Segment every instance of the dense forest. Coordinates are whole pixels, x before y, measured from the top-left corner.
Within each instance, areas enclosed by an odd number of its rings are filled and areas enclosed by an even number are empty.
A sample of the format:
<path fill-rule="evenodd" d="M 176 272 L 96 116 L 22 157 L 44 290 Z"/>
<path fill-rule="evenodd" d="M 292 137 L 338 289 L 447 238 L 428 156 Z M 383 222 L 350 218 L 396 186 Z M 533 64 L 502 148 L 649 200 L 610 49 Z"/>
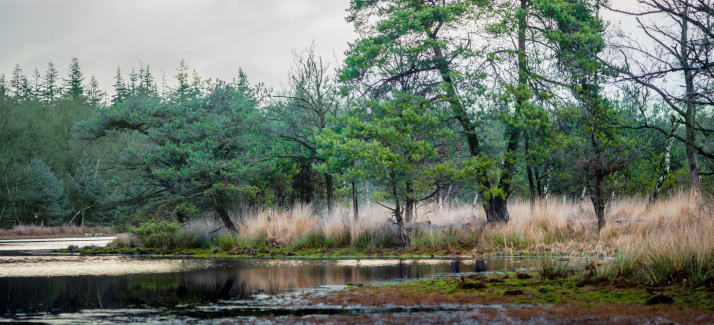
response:
<path fill-rule="evenodd" d="M 705 201 L 714 191 L 712 104 L 714 100 L 714 11 L 706 0 L 642 0 L 640 10 L 625 14 L 636 19 L 643 36 L 638 38 L 600 17 L 608 4 L 593 0 L 351 0 L 347 19 L 361 36 L 351 42 L 342 63 L 315 56 L 314 45 L 295 51 L 284 85 L 279 89 L 268 88 L 239 71 L 233 80 L 217 80 L 198 74 L 181 61 L 173 76 L 154 77 L 149 64 L 117 71 L 110 94 L 72 58 L 66 73 L 51 61 L 45 69 L 25 73 L 20 65 L 0 79 L 0 226 L 79 224 L 125 226 L 147 220 L 170 220 L 183 223 L 207 215 L 220 219 L 227 229 L 237 229 L 229 213 L 239 214 L 259 206 L 285 210 L 301 203 L 314 205 L 320 213 L 330 213 L 335 205 L 351 206 L 352 218 L 358 219 L 360 205 L 377 204 L 389 210 L 398 226 L 413 222 L 419 205 L 475 204 L 484 209 L 489 223 L 509 221 L 508 201 L 518 198 L 531 201 L 567 200 L 592 204 L 600 227 L 604 226 L 608 202 L 619 197 L 639 196 L 654 201 L 676 191 L 688 191 Z"/>

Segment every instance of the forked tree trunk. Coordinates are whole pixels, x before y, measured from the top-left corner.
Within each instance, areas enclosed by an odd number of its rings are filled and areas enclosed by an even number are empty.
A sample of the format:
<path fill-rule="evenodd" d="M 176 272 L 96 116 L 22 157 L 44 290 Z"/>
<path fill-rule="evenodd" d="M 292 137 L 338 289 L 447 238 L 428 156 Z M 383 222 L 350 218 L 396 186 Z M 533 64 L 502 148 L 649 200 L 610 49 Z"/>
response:
<path fill-rule="evenodd" d="M 500 196 L 495 196 L 483 201 L 483 205 L 486 212 L 487 221 L 490 223 L 493 222 L 509 222 L 509 214 L 507 208 L 507 199 Z"/>

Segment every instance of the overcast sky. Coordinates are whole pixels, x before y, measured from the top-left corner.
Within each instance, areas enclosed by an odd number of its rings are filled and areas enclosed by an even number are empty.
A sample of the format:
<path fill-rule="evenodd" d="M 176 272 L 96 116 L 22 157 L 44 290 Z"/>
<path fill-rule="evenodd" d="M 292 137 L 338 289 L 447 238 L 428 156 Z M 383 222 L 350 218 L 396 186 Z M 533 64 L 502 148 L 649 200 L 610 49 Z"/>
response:
<path fill-rule="evenodd" d="M 133 66 L 138 70 L 139 60 L 150 66 L 158 83 L 164 73 L 170 85 L 174 84 L 173 74 L 183 58 L 191 70 L 196 69 L 202 76 L 230 80 L 235 76 L 239 68 L 244 68 L 252 83 L 262 82 L 276 89 L 285 80 L 292 49 L 305 49 L 314 39 L 318 54 L 326 58 L 342 60 L 348 43 L 357 38 L 352 26 L 344 20 L 349 0 L 194 0 L 125 0 L 121 1 L 93 0 L 0 0 L 0 73 L 10 74 L 16 63 L 20 64 L 28 77 L 36 67 L 44 75 L 48 61 L 53 61 L 64 78 L 72 55 L 77 57 L 88 81 L 92 74 L 96 75 L 102 88 L 112 93 L 113 77 L 119 64 L 126 76 Z M 619 0 L 616 5 L 621 8 L 630 6 L 636 0 Z M 604 11 L 604 18 L 617 21 L 622 18 Z M 625 19 L 625 26 L 632 26 L 632 21 Z"/>
<path fill-rule="evenodd" d="M 314 40 L 319 55 L 334 60 L 335 55 L 341 60 L 349 42 L 356 38 L 353 28 L 344 19 L 350 0 L 239 0 L 233 1 L 199 0 L 125 0 L 121 1 L 89 0 L 22 0 L 10 1 L 0 0 L 0 73 L 10 74 L 16 63 L 20 64 L 28 77 L 36 67 L 43 75 L 49 61 L 53 61 L 64 78 L 72 55 L 77 57 L 88 81 L 92 74 L 96 75 L 102 88 L 112 93 L 113 77 L 119 64 L 126 75 L 132 67 L 139 68 L 139 60 L 149 65 L 158 83 L 164 73 L 169 83 L 173 85 L 176 68 L 183 58 L 191 70 L 196 69 L 202 76 L 230 80 L 243 67 L 252 83 L 262 82 L 277 88 L 285 80 L 292 49 L 304 49 Z"/>

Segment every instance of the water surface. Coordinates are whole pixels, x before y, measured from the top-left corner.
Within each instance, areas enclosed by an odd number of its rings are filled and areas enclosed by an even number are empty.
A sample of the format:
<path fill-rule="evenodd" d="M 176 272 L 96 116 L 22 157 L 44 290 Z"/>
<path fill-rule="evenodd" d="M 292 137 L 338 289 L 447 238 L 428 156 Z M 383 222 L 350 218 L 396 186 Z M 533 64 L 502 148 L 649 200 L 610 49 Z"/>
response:
<path fill-rule="evenodd" d="M 73 312 L 88 309 L 112 309 L 158 307 L 169 307 L 188 304 L 206 304 L 214 301 L 247 299 L 256 294 L 274 295 L 298 289 L 306 289 L 330 286 L 342 286 L 348 283 L 359 284 L 430 277 L 448 274 L 520 269 L 532 267 L 538 261 L 528 258 L 451 259 L 351 259 L 347 260 L 325 259 L 256 259 L 216 258 L 210 259 L 188 258 L 160 258 L 112 256 L 19 256 L 15 257 L 0 257 L 0 311 Z"/>

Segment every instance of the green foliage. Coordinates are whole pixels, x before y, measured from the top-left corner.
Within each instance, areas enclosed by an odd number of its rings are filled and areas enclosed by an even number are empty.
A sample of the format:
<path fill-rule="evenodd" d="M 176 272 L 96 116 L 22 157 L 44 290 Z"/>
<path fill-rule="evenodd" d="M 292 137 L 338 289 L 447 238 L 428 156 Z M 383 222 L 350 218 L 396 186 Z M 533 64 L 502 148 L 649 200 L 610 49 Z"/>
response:
<path fill-rule="evenodd" d="M 129 228 L 129 232 L 137 236 L 145 247 L 154 248 L 168 248 L 173 246 L 173 240 L 175 235 L 181 227 L 181 224 L 165 221 L 155 222 L 157 221 L 148 221 L 138 225 L 138 226 Z"/>
<path fill-rule="evenodd" d="M 120 163 L 124 169 L 136 173 L 138 185 L 143 189 L 143 196 L 132 198 L 159 215 L 175 215 L 180 221 L 194 216 L 203 208 L 212 207 L 226 224 L 229 230 L 235 229 L 227 214 L 227 210 L 234 199 L 240 196 L 249 198 L 255 196 L 257 189 L 248 182 L 257 169 L 255 152 L 260 146 L 260 116 L 254 91 L 244 80 L 237 80 L 232 83 L 216 83 L 206 96 L 183 102 L 165 102 L 149 97 L 133 97 L 116 106 L 100 109 L 93 118 L 75 126 L 74 133 L 79 141 L 86 142 L 108 136 L 129 135 L 135 138 L 135 142 L 146 144 L 142 147 L 128 147 L 121 156 Z"/>
<path fill-rule="evenodd" d="M 35 158 L 31 162 L 27 169 L 28 197 L 29 205 L 35 214 L 36 223 L 47 225 L 59 225 L 64 222 L 69 213 L 67 206 L 67 197 L 64 191 L 63 182 L 57 179 L 48 166 L 44 164 L 41 159 Z"/>

